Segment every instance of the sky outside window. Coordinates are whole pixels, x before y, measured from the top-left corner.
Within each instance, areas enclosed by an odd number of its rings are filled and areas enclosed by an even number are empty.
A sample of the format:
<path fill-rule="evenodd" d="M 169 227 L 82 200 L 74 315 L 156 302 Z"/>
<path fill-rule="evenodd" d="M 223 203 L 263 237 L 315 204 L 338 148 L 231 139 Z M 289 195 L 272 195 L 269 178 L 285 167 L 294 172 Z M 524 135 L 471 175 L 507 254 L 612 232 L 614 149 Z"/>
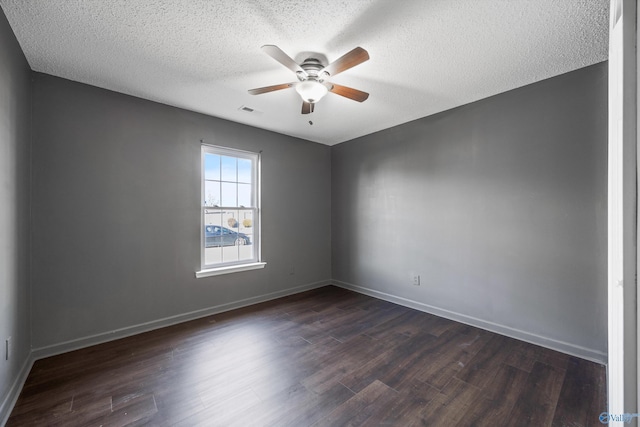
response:
<path fill-rule="evenodd" d="M 205 189 L 205 198 L 204 202 L 205 206 L 240 206 L 249 207 L 253 205 L 252 196 L 252 180 L 253 182 L 252 170 L 253 164 L 251 159 L 247 159 L 221 155 L 206 153 L 204 161 Z"/>

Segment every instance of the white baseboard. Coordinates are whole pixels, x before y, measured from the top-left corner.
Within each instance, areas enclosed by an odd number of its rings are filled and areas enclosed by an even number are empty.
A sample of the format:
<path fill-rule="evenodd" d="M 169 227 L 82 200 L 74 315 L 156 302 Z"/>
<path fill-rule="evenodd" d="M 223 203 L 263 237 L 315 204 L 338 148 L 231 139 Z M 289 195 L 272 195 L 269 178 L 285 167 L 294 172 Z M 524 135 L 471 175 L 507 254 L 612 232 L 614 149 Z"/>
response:
<path fill-rule="evenodd" d="M 32 349 L 32 357 L 34 361 L 40 359 L 95 345 L 177 324 L 197 319 L 243 307 L 267 301 L 329 285 L 332 281 L 326 280 L 271 293 L 245 299 L 173 316 L 160 319 L 107 332 L 84 337 L 43 347 Z"/>
<path fill-rule="evenodd" d="M 510 337 L 564 353 L 601 364 L 606 365 L 607 359 L 607 355 L 600 351 L 557 340 L 481 319 L 426 304 L 405 298 L 393 295 L 341 281 L 336 280 L 332 280 L 332 284 L 346 289 L 428 313 Z"/>
<path fill-rule="evenodd" d="M 35 360 L 31 352 L 25 360 L 19 373 L 11 387 L 0 405 L 0 426 L 5 426 L 7 422 L 12 410 L 15 405 Z"/>

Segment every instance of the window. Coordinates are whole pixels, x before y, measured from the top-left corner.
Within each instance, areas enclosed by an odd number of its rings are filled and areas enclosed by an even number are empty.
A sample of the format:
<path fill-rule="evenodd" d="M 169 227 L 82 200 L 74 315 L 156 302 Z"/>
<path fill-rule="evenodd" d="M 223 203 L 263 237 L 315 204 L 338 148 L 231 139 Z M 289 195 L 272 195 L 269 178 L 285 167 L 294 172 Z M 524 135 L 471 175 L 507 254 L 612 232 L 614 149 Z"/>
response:
<path fill-rule="evenodd" d="M 202 145 L 202 170 L 201 269 L 195 276 L 200 277 L 264 267 L 264 263 L 260 262 L 259 158 L 258 154 L 209 145 Z"/>

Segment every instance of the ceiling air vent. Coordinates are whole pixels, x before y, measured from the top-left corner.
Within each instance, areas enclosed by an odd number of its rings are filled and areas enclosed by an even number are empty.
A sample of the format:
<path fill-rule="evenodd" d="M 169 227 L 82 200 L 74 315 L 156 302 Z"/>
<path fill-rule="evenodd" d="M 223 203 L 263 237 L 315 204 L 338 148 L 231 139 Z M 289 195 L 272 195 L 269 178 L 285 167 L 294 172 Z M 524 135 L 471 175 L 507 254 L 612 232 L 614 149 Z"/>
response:
<path fill-rule="evenodd" d="M 241 111 L 249 113 L 258 114 L 262 113 L 262 112 L 250 107 L 243 105 L 239 107 L 238 110 Z"/>

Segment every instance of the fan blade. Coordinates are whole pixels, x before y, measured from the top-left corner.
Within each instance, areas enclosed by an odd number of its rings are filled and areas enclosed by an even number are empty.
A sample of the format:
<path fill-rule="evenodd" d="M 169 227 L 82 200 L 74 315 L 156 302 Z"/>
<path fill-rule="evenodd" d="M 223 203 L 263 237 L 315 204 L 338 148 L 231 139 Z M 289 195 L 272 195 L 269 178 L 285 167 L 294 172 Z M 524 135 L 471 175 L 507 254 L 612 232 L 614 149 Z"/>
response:
<path fill-rule="evenodd" d="M 248 90 L 249 93 L 253 95 L 257 95 L 270 92 L 289 88 L 294 86 L 295 83 L 285 83 L 287 84 L 282 84 L 264 87 Z"/>
<path fill-rule="evenodd" d="M 297 74 L 301 72 L 304 77 L 308 77 L 308 74 L 294 60 L 279 48 L 274 45 L 265 45 L 260 48 L 267 54 L 290 70 Z"/>
<path fill-rule="evenodd" d="M 302 110 L 301 114 L 308 114 L 313 112 L 314 110 L 314 104 L 312 103 L 304 102 L 303 100 Z"/>
<path fill-rule="evenodd" d="M 369 59 L 369 55 L 367 51 L 360 47 L 356 47 L 351 51 L 336 60 L 323 69 L 318 73 L 319 77 L 324 72 L 328 73 L 330 76 L 334 76 L 361 63 L 366 61 Z"/>
<path fill-rule="evenodd" d="M 368 93 L 352 88 L 344 86 L 339 85 L 334 83 L 330 83 L 333 87 L 329 90 L 331 92 L 358 102 L 362 102 L 369 98 L 369 94 Z"/>

